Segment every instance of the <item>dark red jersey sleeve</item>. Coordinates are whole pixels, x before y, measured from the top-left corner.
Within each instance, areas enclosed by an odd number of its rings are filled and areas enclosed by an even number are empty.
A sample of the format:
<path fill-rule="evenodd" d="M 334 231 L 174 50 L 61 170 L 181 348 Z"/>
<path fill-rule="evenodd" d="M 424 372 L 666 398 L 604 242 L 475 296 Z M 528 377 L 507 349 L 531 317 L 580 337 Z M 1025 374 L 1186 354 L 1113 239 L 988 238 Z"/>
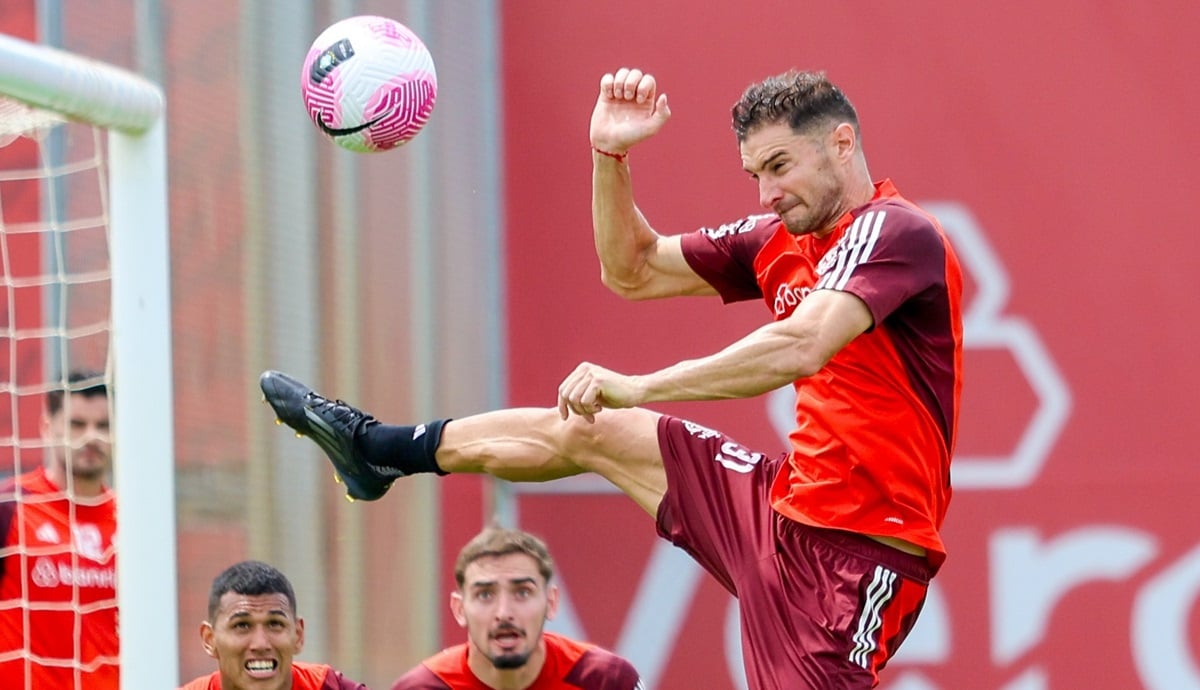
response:
<path fill-rule="evenodd" d="M 397 679 L 391 686 L 391 690 L 451 690 L 451 686 L 425 665 L 419 664 Z"/>
<path fill-rule="evenodd" d="M 691 268 L 717 291 L 725 303 L 760 298 L 762 294 L 757 279 L 754 263 L 755 258 L 761 248 L 780 226 L 778 218 L 773 215 L 755 215 L 713 228 L 702 228 L 681 236 L 681 245 L 684 257 Z"/>
<path fill-rule="evenodd" d="M 822 273 L 814 289 L 832 289 L 845 291 L 860 297 L 871 311 L 876 327 L 882 323 L 903 304 L 914 298 L 945 292 L 946 248 L 941 234 L 926 215 L 902 203 L 887 202 L 872 205 L 853 222 L 840 241 L 836 252 L 826 256 L 822 261 L 831 264 Z"/>
<path fill-rule="evenodd" d="M 573 687 L 577 687 L 583 690 L 642 690 L 643 686 L 638 672 L 629 661 L 613 653 L 598 647 L 592 647 L 581 656 L 564 680 Z"/>
<path fill-rule="evenodd" d="M 369 690 L 367 686 L 344 677 L 341 672 L 331 668 L 326 676 L 324 684 L 320 690 Z"/>
<path fill-rule="evenodd" d="M 307 662 L 294 662 L 292 669 L 292 690 L 368 690 L 367 686 L 348 679 L 330 665 Z"/>
<path fill-rule="evenodd" d="M 219 673 L 213 673 L 209 675 L 197 678 L 179 687 L 178 690 L 209 690 L 213 688 L 219 689 Z"/>
<path fill-rule="evenodd" d="M 910 385 L 939 424 L 948 448 L 953 448 L 957 404 L 956 387 L 961 375 L 956 369 L 957 332 L 953 325 L 958 319 L 959 268 L 945 237 L 932 219 L 908 204 L 896 200 L 871 205 L 844 234 L 835 257 L 822 259 L 834 262 L 820 277 L 816 287 L 843 290 L 861 297 L 873 315 L 873 329 L 883 328 L 889 335 L 896 354 L 904 364 Z"/>

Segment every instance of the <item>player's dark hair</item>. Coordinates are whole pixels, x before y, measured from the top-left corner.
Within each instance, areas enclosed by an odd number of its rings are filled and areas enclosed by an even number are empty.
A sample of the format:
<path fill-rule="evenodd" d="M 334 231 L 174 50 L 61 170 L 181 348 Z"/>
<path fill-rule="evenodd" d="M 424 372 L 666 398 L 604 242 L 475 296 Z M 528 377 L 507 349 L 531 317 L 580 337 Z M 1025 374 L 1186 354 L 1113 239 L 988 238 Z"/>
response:
<path fill-rule="evenodd" d="M 297 605 L 294 590 L 288 578 L 276 568 L 261 561 L 248 560 L 231 565 L 219 574 L 213 581 L 208 604 L 208 621 L 214 622 L 223 596 L 230 592 L 242 595 L 252 596 L 268 594 L 284 594 L 294 615 Z"/>
<path fill-rule="evenodd" d="M 841 90 L 828 80 L 824 72 L 790 70 L 782 74 L 771 76 L 746 88 L 738 102 L 732 107 L 732 125 L 739 143 L 760 126 L 785 122 L 797 133 L 804 133 L 821 124 L 846 122 L 853 125 L 857 134 L 859 126 L 856 110 Z"/>
<path fill-rule="evenodd" d="M 486 528 L 463 547 L 455 562 L 455 579 L 460 590 L 465 585 L 465 570 L 472 563 L 481 558 L 502 556 L 517 553 L 526 554 L 535 560 L 540 574 L 545 582 L 549 582 L 553 576 L 553 561 L 546 545 L 541 539 L 523 530 L 503 528 L 495 525 Z"/>
<path fill-rule="evenodd" d="M 66 384 L 55 388 L 46 393 L 46 409 L 50 416 L 57 414 L 62 408 L 65 394 L 69 392 L 72 395 L 81 395 L 87 398 L 99 396 L 108 397 L 108 390 L 103 373 L 91 370 L 81 370 L 72 370 L 68 375 Z"/>

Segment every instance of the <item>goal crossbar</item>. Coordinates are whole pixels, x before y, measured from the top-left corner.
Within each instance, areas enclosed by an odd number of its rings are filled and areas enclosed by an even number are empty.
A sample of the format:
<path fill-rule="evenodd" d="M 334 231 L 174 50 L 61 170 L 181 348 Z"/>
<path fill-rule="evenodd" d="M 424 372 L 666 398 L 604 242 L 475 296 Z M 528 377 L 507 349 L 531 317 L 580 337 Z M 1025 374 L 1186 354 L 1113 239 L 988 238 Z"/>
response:
<path fill-rule="evenodd" d="M 163 110 L 163 97 L 160 89 L 142 77 L 116 67 L 71 53 L 0 34 L 0 89 L 11 98 L 107 129 L 113 129 L 135 135 L 143 133 L 160 120 Z"/>

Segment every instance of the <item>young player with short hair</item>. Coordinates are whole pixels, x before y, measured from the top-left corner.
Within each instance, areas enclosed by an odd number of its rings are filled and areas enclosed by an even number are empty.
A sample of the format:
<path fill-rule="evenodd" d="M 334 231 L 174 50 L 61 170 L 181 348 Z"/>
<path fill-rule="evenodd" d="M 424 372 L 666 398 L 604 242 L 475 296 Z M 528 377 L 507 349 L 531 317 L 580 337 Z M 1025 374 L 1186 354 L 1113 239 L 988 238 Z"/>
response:
<path fill-rule="evenodd" d="M 467 642 L 448 648 L 426 659 L 396 681 L 391 690 L 623 690 L 642 690 L 639 674 L 629 661 L 597 646 L 543 630 L 545 624 L 557 614 L 559 591 L 553 580 L 554 564 L 544 541 L 523 530 L 488 527 L 461 549 L 455 564 L 456 590 L 451 594 L 450 609 L 457 623 L 467 631 Z"/>

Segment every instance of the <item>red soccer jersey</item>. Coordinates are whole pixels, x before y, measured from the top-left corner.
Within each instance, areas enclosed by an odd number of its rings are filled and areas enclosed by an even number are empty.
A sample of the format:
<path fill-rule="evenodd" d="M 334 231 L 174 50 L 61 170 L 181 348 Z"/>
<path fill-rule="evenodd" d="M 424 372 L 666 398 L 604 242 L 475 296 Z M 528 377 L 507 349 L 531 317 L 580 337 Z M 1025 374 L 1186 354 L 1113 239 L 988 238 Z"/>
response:
<path fill-rule="evenodd" d="M 328 665 L 299 662 L 292 662 L 292 683 L 291 690 L 367 690 L 366 686 L 344 678 L 340 673 Z M 179 690 L 222 690 L 219 671 L 212 674 L 195 679 L 180 687 Z"/>
<path fill-rule="evenodd" d="M 292 690 L 367 690 L 367 686 L 342 677 L 342 674 L 327 664 L 307 664 L 303 661 L 292 661 Z M 180 686 L 179 690 L 221 690 L 221 671 L 215 671 L 206 676 L 202 676 L 185 685 Z"/>
<path fill-rule="evenodd" d="M 116 528 L 115 497 L 109 490 L 95 499 L 68 500 L 62 490 L 48 480 L 42 468 L 6 481 L 0 489 L 0 535 L 4 536 L 0 556 L 0 688 L 16 690 L 51 688 L 58 690 L 115 690 L 119 687 L 117 613 L 113 536 Z"/>
<path fill-rule="evenodd" d="M 715 288 L 726 302 L 761 296 L 778 321 L 788 317 L 809 293 L 823 288 L 844 291 L 863 299 L 874 319 L 874 327 L 840 350 L 818 374 L 795 381 L 797 426 L 790 434 L 791 454 L 773 483 L 772 506 L 789 518 L 818 526 L 899 538 L 925 547 L 935 568 L 946 558 L 939 532 L 950 497 L 950 461 L 955 441 L 962 372 L 961 269 L 938 221 L 901 196 L 889 179 L 877 184 L 872 201 L 844 215 L 826 237 L 791 236 L 776 216 L 753 216 L 714 230 L 705 229 L 682 236 L 682 247 L 689 265 Z"/>
<path fill-rule="evenodd" d="M 538 676 L 526 690 L 633 690 L 642 688 L 639 675 L 630 662 L 602 648 L 570 639 L 553 633 L 545 632 L 546 661 Z M 467 644 L 462 644 L 447 649 L 429 658 L 397 680 L 390 690 L 494 690 L 474 675 L 467 664 Z"/>

